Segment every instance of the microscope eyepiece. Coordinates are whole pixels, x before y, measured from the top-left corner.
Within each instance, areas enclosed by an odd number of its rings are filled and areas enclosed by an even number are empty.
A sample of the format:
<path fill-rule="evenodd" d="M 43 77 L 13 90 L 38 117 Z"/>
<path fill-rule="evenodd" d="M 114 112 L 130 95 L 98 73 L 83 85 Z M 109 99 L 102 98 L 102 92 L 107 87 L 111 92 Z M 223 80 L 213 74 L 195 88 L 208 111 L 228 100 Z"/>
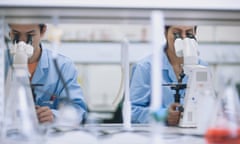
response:
<path fill-rule="evenodd" d="M 27 42 L 25 43 L 32 45 L 32 37 L 33 36 L 29 35 L 27 37 Z"/>
<path fill-rule="evenodd" d="M 178 38 L 182 39 L 181 36 L 181 34 L 176 32 L 174 34 L 174 39 L 176 40 Z"/>
<path fill-rule="evenodd" d="M 187 32 L 186 37 L 192 39 L 196 39 L 194 35 L 195 34 L 189 33 L 188 34 Z"/>
<path fill-rule="evenodd" d="M 194 34 L 192 33 L 187 32 L 186 35 L 187 38 L 194 39 L 196 40 L 196 38 Z M 174 39 L 176 40 L 178 38 L 183 39 L 183 38 L 180 33 L 176 32 L 174 34 Z"/>
<path fill-rule="evenodd" d="M 14 34 L 13 44 L 16 43 L 20 42 L 19 41 L 19 34 Z"/>

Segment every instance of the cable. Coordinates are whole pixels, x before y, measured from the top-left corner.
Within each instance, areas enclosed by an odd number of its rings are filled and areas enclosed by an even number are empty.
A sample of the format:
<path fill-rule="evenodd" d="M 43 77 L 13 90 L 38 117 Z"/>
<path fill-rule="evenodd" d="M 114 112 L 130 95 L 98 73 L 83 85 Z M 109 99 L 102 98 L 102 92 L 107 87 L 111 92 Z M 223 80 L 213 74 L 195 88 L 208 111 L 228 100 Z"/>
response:
<path fill-rule="evenodd" d="M 117 95 L 114 100 L 112 104 L 115 105 L 116 105 L 118 99 L 122 99 L 123 95 L 123 81 L 124 81 L 123 77 L 124 79 L 123 68 L 121 68 L 121 78 L 120 85 L 118 90 Z"/>
<path fill-rule="evenodd" d="M 66 92 L 66 97 L 65 98 L 61 98 L 60 101 L 60 102 L 65 101 L 67 102 L 65 103 L 71 103 L 70 99 L 70 95 L 68 87 L 60 70 L 59 67 L 57 60 L 57 58 L 55 58 L 53 59 L 54 65 L 55 66 L 58 76 L 59 74 L 60 81 L 61 81 Z"/>
<path fill-rule="evenodd" d="M 13 63 L 11 57 L 9 45 L 8 43 L 10 40 L 5 36 L 4 38 L 7 50 L 6 53 L 7 51 L 7 59 L 9 62 L 10 67 L 13 69 L 15 69 L 13 67 Z"/>

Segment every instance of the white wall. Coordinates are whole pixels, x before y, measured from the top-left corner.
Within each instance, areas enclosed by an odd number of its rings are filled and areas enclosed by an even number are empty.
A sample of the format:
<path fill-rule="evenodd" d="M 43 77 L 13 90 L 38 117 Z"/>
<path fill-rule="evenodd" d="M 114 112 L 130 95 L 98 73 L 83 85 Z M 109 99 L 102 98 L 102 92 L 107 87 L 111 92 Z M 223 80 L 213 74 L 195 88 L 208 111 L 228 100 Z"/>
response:
<path fill-rule="evenodd" d="M 120 61 L 120 52 L 121 44 L 119 42 L 124 36 L 128 37 L 130 41 L 135 43 L 130 43 L 129 48 L 130 52 L 129 53 L 130 62 L 134 63 L 151 53 L 151 45 L 148 43 L 142 43 L 150 40 L 151 32 L 148 25 L 108 24 L 74 24 L 70 25 L 62 24 L 60 26 L 64 32 L 62 39 L 66 42 L 63 42 L 59 50 L 60 52 L 69 57 L 75 62 L 79 72 L 79 81 L 82 85 L 85 95 L 91 110 L 114 110 L 117 106 L 112 104 L 119 88 L 121 78 Z M 197 31 L 197 38 L 200 43 L 199 49 L 202 59 L 208 62 L 213 74 L 215 88 L 218 90 L 221 86 L 222 82 L 228 79 L 232 79 L 238 83 L 240 80 L 240 76 L 236 73 L 240 73 L 240 39 L 239 35 L 240 31 L 240 26 L 212 26 L 206 25 L 204 26 L 198 26 Z M 48 28 L 51 29 L 51 24 Z M 47 39 L 47 33 L 45 39 Z"/>
<path fill-rule="evenodd" d="M 120 43 L 63 43 L 59 51 L 65 55 L 73 59 L 78 69 L 79 73 L 79 80 L 82 85 L 85 95 L 89 105 L 90 109 L 95 110 L 106 110 L 113 111 L 117 106 L 112 104 L 117 94 L 120 84 L 121 75 L 120 62 Z M 215 88 L 218 90 L 222 83 L 222 81 L 226 81 L 226 79 L 232 79 L 236 82 L 240 82 L 240 75 L 238 74 L 240 71 L 240 44 L 226 44 L 200 43 L 199 46 L 200 55 L 202 59 L 208 62 L 213 74 Z M 131 63 L 135 63 L 140 59 L 151 53 L 151 48 L 150 44 L 144 43 L 137 43 L 133 44 L 130 44 L 130 59 Z"/>

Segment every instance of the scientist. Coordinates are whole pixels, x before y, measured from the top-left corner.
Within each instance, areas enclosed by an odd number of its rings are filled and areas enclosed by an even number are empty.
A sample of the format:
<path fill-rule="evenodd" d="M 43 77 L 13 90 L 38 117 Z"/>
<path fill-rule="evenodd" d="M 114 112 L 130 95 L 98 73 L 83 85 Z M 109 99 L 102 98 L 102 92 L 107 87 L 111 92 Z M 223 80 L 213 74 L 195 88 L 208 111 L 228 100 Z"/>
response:
<path fill-rule="evenodd" d="M 44 48 L 41 44 L 41 40 L 46 32 L 47 26 L 44 24 L 9 24 L 10 30 L 9 36 L 13 40 L 16 36 L 20 39 L 18 40 L 26 42 L 29 36 L 31 37 L 32 41 L 32 45 L 34 49 L 33 54 L 28 60 L 28 66 L 30 74 L 30 79 L 31 85 L 35 85 L 33 90 L 34 98 L 36 109 L 37 116 L 40 123 L 50 122 L 50 123 L 55 121 L 55 119 L 59 117 L 58 104 L 60 97 L 66 96 L 66 87 L 70 90 L 69 91 L 70 99 L 74 106 L 78 111 L 80 120 L 84 120 L 86 117 L 86 106 L 80 86 L 77 81 L 77 71 L 72 61 L 68 58 L 62 55 L 58 54 L 57 57 L 57 63 L 66 83 L 65 87 L 61 81 L 53 61 L 53 53 L 50 49 Z"/>
<path fill-rule="evenodd" d="M 130 86 L 130 95 L 132 110 L 132 123 L 145 123 L 149 122 L 149 110 L 151 95 L 151 62 L 152 64 L 151 55 L 139 61 L 136 65 L 133 66 L 131 79 Z M 180 81 L 179 75 L 182 73 L 183 69 L 182 65 L 183 63 L 183 58 L 177 57 L 175 52 L 174 43 L 176 34 L 181 36 L 182 39 L 190 35 L 195 37 L 196 33 L 196 26 L 166 26 L 165 29 L 166 46 L 163 50 L 162 65 L 162 84 L 176 83 Z M 168 87 L 163 86 L 162 89 L 163 98 L 162 99 L 162 104 L 161 108 L 167 111 L 168 115 L 166 121 L 168 125 L 173 126 L 177 125 L 179 121 L 180 112 L 176 110 L 176 106 L 177 107 L 181 105 L 178 103 L 174 103 L 174 97 L 175 91 Z M 183 102 L 184 90 L 180 91 L 181 98 L 180 101 Z M 208 65 L 204 62 L 199 59 L 199 64 L 204 65 Z M 186 83 L 187 77 L 185 76 L 182 80 L 183 83 Z"/>

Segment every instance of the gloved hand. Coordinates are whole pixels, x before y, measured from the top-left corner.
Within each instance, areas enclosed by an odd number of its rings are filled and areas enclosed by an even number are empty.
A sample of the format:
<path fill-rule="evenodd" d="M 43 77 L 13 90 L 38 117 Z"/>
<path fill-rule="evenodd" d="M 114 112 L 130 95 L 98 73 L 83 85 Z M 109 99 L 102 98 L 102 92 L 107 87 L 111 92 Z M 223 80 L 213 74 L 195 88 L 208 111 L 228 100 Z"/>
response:
<path fill-rule="evenodd" d="M 174 126 L 178 125 L 180 117 L 180 113 L 181 113 L 180 111 L 176 110 L 178 106 L 179 107 L 182 106 L 178 103 L 173 103 L 173 105 L 172 103 L 168 109 L 167 122 L 169 126 Z"/>

